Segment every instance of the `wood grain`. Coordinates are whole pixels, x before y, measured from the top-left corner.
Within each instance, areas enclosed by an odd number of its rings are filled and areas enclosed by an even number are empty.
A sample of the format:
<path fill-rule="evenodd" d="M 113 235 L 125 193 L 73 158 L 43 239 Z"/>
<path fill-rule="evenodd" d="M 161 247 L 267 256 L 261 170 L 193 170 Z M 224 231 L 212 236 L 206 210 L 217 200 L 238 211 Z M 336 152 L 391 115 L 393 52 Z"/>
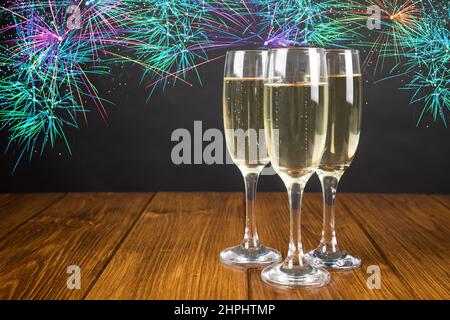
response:
<path fill-rule="evenodd" d="M 196 193 L 158 193 L 144 213 L 89 294 L 88 299 L 110 298 L 115 299 L 248 299 L 247 278 L 245 270 L 227 268 L 219 262 L 219 253 L 222 248 L 240 243 L 243 231 L 242 194 Z"/>
<path fill-rule="evenodd" d="M 351 272 L 333 273 L 330 285 L 320 289 L 285 290 L 275 289 L 263 283 L 260 278 L 260 269 L 249 270 L 227 267 L 219 262 L 218 255 L 221 249 L 239 243 L 244 232 L 243 193 L 165 193 L 149 194 L 102 193 L 98 194 L 50 194 L 0 195 L 0 299 L 278 299 L 449 299 L 449 280 L 450 195 L 339 194 L 337 209 L 337 235 L 342 248 L 361 257 L 363 261 L 363 267 Z M 287 251 L 288 231 L 288 206 L 286 193 L 258 193 L 257 207 L 259 219 L 260 237 L 263 243 L 281 250 L 283 254 Z M 314 248 L 320 240 L 322 207 L 320 194 L 305 194 L 303 206 L 303 236 L 305 251 Z M 66 286 L 68 276 L 66 272 L 68 265 L 80 265 L 82 274 L 82 290 L 68 290 Z M 382 286 L 380 290 L 368 290 L 366 267 L 377 264 L 381 268 Z"/>
<path fill-rule="evenodd" d="M 46 208 L 53 204 L 64 196 L 64 194 L 50 193 L 43 193 L 41 194 L 27 194 L 17 195 L 14 197 L 8 197 L 9 201 L 3 205 L 0 204 L 0 239 L 26 221 Z"/>
<path fill-rule="evenodd" d="M 431 197 L 439 202 L 440 202 L 445 206 L 450 209 L 450 195 L 431 195 Z"/>
<path fill-rule="evenodd" d="M 448 239 L 450 234 L 449 227 L 449 218 L 450 210 L 439 202 L 434 201 L 431 196 L 417 195 L 345 195 L 344 204 L 357 219 L 372 241 L 383 254 L 402 279 L 413 291 L 416 297 L 420 299 L 450 299 L 448 278 L 449 280 L 448 268 L 450 264 Z"/>
<path fill-rule="evenodd" d="M 6 204 L 12 200 L 18 197 L 20 195 L 8 193 L 0 193 L 0 207 L 4 206 Z"/>
<path fill-rule="evenodd" d="M 250 298 L 255 299 L 406 299 L 414 297 L 413 293 L 401 280 L 383 256 L 372 244 L 366 235 L 346 209 L 342 206 L 338 196 L 337 213 L 337 235 L 341 248 L 360 257 L 363 262 L 362 268 L 349 272 L 332 272 L 332 279 L 329 285 L 323 288 L 315 289 L 285 290 L 279 290 L 265 284 L 261 279 L 259 270 L 250 270 Z M 261 239 L 267 243 L 283 250 L 284 255 L 287 251 L 289 228 L 289 213 L 287 195 L 270 193 L 259 193 L 258 208 L 260 215 Z M 306 193 L 303 199 L 302 228 L 302 240 L 306 252 L 317 246 L 320 240 L 322 225 L 322 217 L 321 194 Z M 378 265 L 382 273 L 382 289 L 368 289 L 367 282 L 368 275 L 366 271 L 368 265 Z"/>
<path fill-rule="evenodd" d="M 45 210 L 19 227 L 16 231 L 0 241 L 0 299 L 61 299 L 82 298 L 89 290 L 121 241 L 151 198 L 151 194 L 119 194 L 70 194 L 51 207 Z M 81 290 L 68 290 L 66 284 L 68 278 L 67 269 L 71 265 L 78 265 L 81 269 Z"/>

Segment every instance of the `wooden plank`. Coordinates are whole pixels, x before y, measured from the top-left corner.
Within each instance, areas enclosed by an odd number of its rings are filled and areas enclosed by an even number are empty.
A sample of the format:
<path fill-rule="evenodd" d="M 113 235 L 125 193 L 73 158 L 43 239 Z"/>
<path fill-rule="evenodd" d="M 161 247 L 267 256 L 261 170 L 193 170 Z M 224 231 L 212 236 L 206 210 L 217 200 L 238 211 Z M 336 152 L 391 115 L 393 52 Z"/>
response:
<path fill-rule="evenodd" d="M 21 226 L 15 231 L 0 242 L 0 299 L 78 299 L 84 297 L 108 262 L 114 252 L 151 198 L 151 194 L 137 194 L 115 193 L 113 194 L 70 194 Z M 81 269 L 81 290 L 69 290 L 66 285 L 69 275 L 66 268 L 71 265 L 78 265 Z"/>
<path fill-rule="evenodd" d="M 151 198 L 152 194 L 70 194 L 52 205 L 58 198 L 56 194 L 22 195 L 0 198 L 0 253 L 0 299 L 70 299 L 74 298 L 137 299 L 407 299 L 449 299 L 448 281 L 449 249 L 448 239 L 450 234 L 448 196 L 338 194 L 338 239 L 343 248 L 363 258 L 363 268 L 352 272 L 333 273 L 331 285 L 321 289 L 284 290 L 274 289 L 261 281 L 259 270 L 232 269 L 221 264 L 217 258 L 220 250 L 241 240 L 244 223 L 242 193 L 162 193 L 157 195 L 144 212 L 142 211 Z M 286 193 L 258 193 L 260 238 L 265 244 L 286 252 L 288 236 L 288 206 Z M 318 244 L 321 228 L 321 195 L 307 193 L 304 199 L 303 231 L 305 248 L 310 249 Z M 82 290 L 68 290 L 66 267 L 73 264 L 80 265 L 82 274 Z M 381 266 L 382 290 L 368 290 L 366 268 L 372 264 Z"/>
<path fill-rule="evenodd" d="M 382 194 L 383 198 L 389 201 L 394 207 L 411 209 L 413 213 L 407 216 L 411 219 L 415 219 L 416 222 L 422 224 L 428 220 L 432 220 L 435 225 L 441 225 L 448 230 L 450 227 L 450 222 L 449 218 L 450 206 L 445 206 L 445 197 L 416 194 L 412 195 L 400 194 Z"/>
<path fill-rule="evenodd" d="M 448 240 L 450 235 L 448 218 L 450 210 L 440 203 L 436 202 L 432 197 L 420 195 L 346 195 L 344 202 L 354 216 L 358 218 L 361 226 L 365 229 L 367 234 L 380 249 L 400 276 L 414 292 L 417 298 L 424 299 L 450 299 L 448 282 L 449 250 Z"/>
<path fill-rule="evenodd" d="M 14 199 L 18 197 L 18 195 L 17 194 L 7 193 L 0 193 L 0 207 L 1 207 Z"/>
<path fill-rule="evenodd" d="M 40 194 L 25 194 L 13 196 L 7 203 L 0 207 L 0 239 L 10 232 L 35 215 L 60 199 L 64 196 L 64 194 L 58 193 L 44 193 Z"/>
<path fill-rule="evenodd" d="M 242 194 L 216 193 L 158 193 L 150 205 L 145 211 L 87 297 L 89 299 L 242 299 L 248 299 L 246 271 L 239 269 L 232 269 L 221 264 L 219 260 L 219 251 L 225 247 L 239 243 L 243 230 L 243 211 Z"/>
<path fill-rule="evenodd" d="M 353 271 L 343 272 L 332 272 L 332 279 L 329 285 L 323 288 L 311 289 L 307 288 L 296 290 L 280 290 L 266 284 L 260 279 L 260 270 L 250 270 L 250 299 L 399 299 L 414 298 L 413 294 L 392 269 L 387 261 L 373 245 L 366 235 L 346 209 L 341 205 L 342 197 L 338 194 L 337 213 L 337 235 L 341 248 L 359 256 L 363 262 L 362 268 Z M 260 217 L 260 226 L 261 240 L 268 245 L 281 249 L 284 255 L 287 251 L 289 229 L 288 194 L 259 193 L 257 206 Z M 302 226 L 303 244 L 306 252 L 319 244 L 322 224 L 322 215 L 321 194 L 306 193 L 303 202 Z M 379 290 L 367 288 L 367 279 L 370 275 L 366 273 L 368 265 L 379 265 L 382 275 L 382 288 Z"/>
<path fill-rule="evenodd" d="M 432 195 L 432 197 L 441 203 L 448 208 L 450 208 L 450 195 Z"/>

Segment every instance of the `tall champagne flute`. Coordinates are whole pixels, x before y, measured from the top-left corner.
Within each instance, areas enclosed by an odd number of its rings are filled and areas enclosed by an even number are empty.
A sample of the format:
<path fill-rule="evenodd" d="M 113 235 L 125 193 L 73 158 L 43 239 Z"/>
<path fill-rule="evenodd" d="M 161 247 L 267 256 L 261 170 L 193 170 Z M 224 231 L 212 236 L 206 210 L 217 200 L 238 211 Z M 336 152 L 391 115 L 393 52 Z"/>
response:
<path fill-rule="evenodd" d="M 240 51 L 227 51 L 225 63 L 223 97 L 223 111 L 226 142 L 231 157 L 240 170 L 245 180 L 246 213 L 244 239 L 241 244 L 221 251 L 220 258 L 222 262 L 230 265 L 255 266 L 263 266 L 276 262 L 281 259 L 281 254 L 276 250 L 266 247 L 260 243 L 257 230 L 255 206 L 257 184 L 259 176 L 264 167 L 270 162 L 265 145 L 264 136 L 263 106 L 264 72 L 266 65 L 267 52 L 260 50 L 242 50 Z"/>
<path fill-rule="evenodd" d="M 336 237 L 335 224 L 335 200 L 339 180 L 345 171 L 350 165 L 353 159 L 358 145 L 361 126 L 362 100 L 362 80 L 358 50 L 328 49 L 325 53 L 328 67 L 329 87 L 329 118 L 326 145 L 326 150 L 323 156 L 317 173 L 321 182 L 323 194 L 323 228 L 321 242 L 316 249 L 308 253 L 307 258 L 312 265 L 338 270 L 344 270 L 358 267 L 362 264 L 360 259 L 340 250 Z"/>
<path fill-rule="evenodd" d="M 318 286 L 325 286 L 330 280 L 330 275 L 326 270 L 314 267 L 307 263 L 304 257 L 301 238 L 301 206 L 302 196 L 305 185 L 320 163 L 325 147 L 328 106 L 327 72 L 323 53 L 321 49 L 313 48 L 271 49 L 268 54 L 268 65 L 266 81 L 264 88 L 264 114 L 266 137 L 271 162 L 273 167 L 285 184 L 288 192 L 290 208 L 290 237 L 289 248 L 286 258 L 283 262 L 266 267 L 262 272 L 262 279 L 269 284 L 285 287 Z"/>

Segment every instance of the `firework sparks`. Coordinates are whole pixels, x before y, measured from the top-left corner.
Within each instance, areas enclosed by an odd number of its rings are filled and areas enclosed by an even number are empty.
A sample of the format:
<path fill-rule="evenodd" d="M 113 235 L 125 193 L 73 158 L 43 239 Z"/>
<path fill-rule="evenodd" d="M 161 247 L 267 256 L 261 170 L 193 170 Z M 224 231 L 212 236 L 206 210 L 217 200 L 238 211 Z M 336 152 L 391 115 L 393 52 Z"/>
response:
<path fill-rule="evenodd" d="M 403 48 L 401 41 L 406 36 L 414 34 L 416 28 L 420 21 L 420 16 L 422 11 L 421 0 L 369 0 L 361 4 L 360 13 L 362 17 L 367 16 L 365 8 L 373 6 L 380 8 L 380 30 L 374 30 L 375 37 L 374 41 L 358 43 L 360 45 L 369 47 L 369 53 L 363 63 L 366 69 L 369 65 L 373 65 L 373 72 L 376 73 L 384 68 L 387 57 L 393 57 L 396 63 L 400 62 L 399 58 Z"/>
<path fill-rule="evenodd" d="M 450 32 L 446 25 L 446 21 L 442 19 L 435 7 L 429 3 L 425 3 L 421 21 L 417 26 L 414 34 L 406 36 L 402 40 L 402 44 L 406 49 L 401 56 L 407 61 L 404 66 L 405 70 L 401 75 L 411 76 L 411 80 L 404 88 L 413 91 L 412 103 L 420 103 L 423 105 L 421 115 L 418 120 L 418 123 L 422 120 L 425 113 L 431 113 L 435 121 L 439 118 L 447 127 L 448 113 L 450 109 Z"/>
<path fill-rule="evenodd" d="M 2 128 L 10 134 L 9 146 L 18 145 L 21 149 L 19 160 L 26 155 L 32 156 L 38 149 L 42 153 L 46 145 L 53 145 L 57 139 L 65 140 L 70 153 L 65 133 L 65 127 L 77 128 L 77 122 L 93 105 L 103 118 L 107 117 L 104 104 L 90 78 L 94 75 L 108 75 L 108 62 L 132 62 L 144 67 L 144 76 L 150 77 L 151 93 L 159 84 L 163 87 L 180 82 L 192 85 L 187 74 L 194 74 L 201 84 L 197 67 L 222 58 L 220 54 L 210 58 L 209 53 L 220 49 L 256 47 L 263 48 L 302 46 L 343 47 L 351 45 L 363 45 L 370 49 L 364 65 L 374 65 L 374 72 L 384 69 L 385 60 L 394 61 L 390 77 L 403 76 L 410 80 L 403 89 L 413 91 L 411 103 L 422 103 L 423 109 L 419 122 L 426 112 L 446 123 L 450 100 L 448 4 L 433 5 L 432 0 L 367 0 L 363 3 L 351 0 L 237 0 L 11 0 L 0 6 L 0 13 L 7 18 L 0 31 L 4 39 L 0 45 L 0 120 Z M 374 30 L 375 42 L 353 41 L 361 36 L 360 32 L 365 25 L 368 14 L 365 9 L 373 4 L 380 8 L 382 30 Z"/>
<path fill-rule="evenodd" d="M 70 148 L 67 141 L 64 128 L 68 126 L 77 128 L 75 112 L 84 112 L 82 105 L 75 105 L 72 96 L 68 93 L 62 95 L 51 90 L 47 90 L 44 86 L 39 88 L 33 84 L 17 81 L 15 76 L 1 78 L 0 83 L 0 117 L 2 124 L 1 128 L 7 130 L 9 137 L 8 148 L 14 146 L 18 146 L 20 150 L 17 161 L 16 166 L 24 156 L 28 156 L 31 161 L 34 152 L 40 149 L 41 155 L 47 143 L 53 146 L 57 139 L 64 139 L 70 154 Z"/>
<path fill-rule="evenodd" d="M 326 46 L 335 46 L 352 38 L 355 34 L 355 28 L 348 27 L 350 23 L 359 17 L 353 13 L 357 6 L 351 1 L 344 2 L 333 0 L 320 1 L 298 0 L 277 1 L 273 0 L 244 0 L 240 1 L 221 0 L 217 1 L 205 1 L 209 14 L 203 25 L 212 41 L 212 48 L 223 48 L 253 46 L 262 48 L 315 45 Z"/>
<path fill-rule="evenodd" d="M 161 83 L 165 87 L 171 79 L 174 85 L 179 79 L 186 83 L 187 72 L 192 69 L 195 73 L 197 61 L 207 61 L 208 58 L 202 47 L 209 41 L 199 26 L 202 18 L 206 11 L 202 1 L 192 0 L 168 0 L 164 1 L 152 0 L 137 1 L 133 0 L 123 0 L 124 4 L 132 14 L 133 20 L 127 34 L 127 41 L 132 44 L 132 51 L 135 58 L 128 59 L 145 67 L 145 75 L 152 77 L 156 84 Z"/>
<path fill-rule="evenodd" d="M 87 103 L 95 105 L 101 116 L 107 118 L 103 103 L 90 79 L 91 74 L 107 74 L 108 68 L 96 65 L 102 52 L 109 46 L 117 44 L 118 21 L 119 15 L 111 11 L 107 17 L 98 7 L 111 5 L 112 1 L 106 1 L 101 3 L 64 1 L 31 1 L 17 0 L 8 2 L 5 6 L 0 6 L 0 12 L 6 17 L 8 22 L 0 31 L 7 38 L 3 41 L 0 67 L 4 76 L 1 80 L 1 109 L 0 118 L 4 129 L 10 133 L 10 145 L 16 143 L 21 149 L 19 160 L 27 153 L 31 156 L 36 149 L 44 150 L 47 144 L 53 145 L 57 137 L 65 140 L 64 126 L 76 127 L 76 120 L 79 113 L 84 113 L 88 108 Z M 15 100 L 22 102 L 18 104 Z"/>

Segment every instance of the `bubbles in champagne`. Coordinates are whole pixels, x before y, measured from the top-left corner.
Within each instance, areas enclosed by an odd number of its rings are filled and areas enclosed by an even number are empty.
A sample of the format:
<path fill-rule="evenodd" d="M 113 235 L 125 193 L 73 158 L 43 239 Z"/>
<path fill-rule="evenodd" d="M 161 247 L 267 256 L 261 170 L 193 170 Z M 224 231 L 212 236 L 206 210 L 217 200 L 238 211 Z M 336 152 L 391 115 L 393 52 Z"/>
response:
<path fill-rule="evenodd" d="M 263 102 L 264 78 L 224 78 L 224 85 L 223 103 L 224 107 L 224 119 L 225 135 L 228 149 L 233 160 L 237 165 L 241 165 L 249 167 L 256 167 L 265 166 L 269 161 L 267 153 L 264 135 Z"/>
<path fill-rule="evenodd" d="M 309 83 L 302 83 L 280 84 L 265 84 L 264 98 L 265 120 L 269 152 L 271 156 L 272 164 L 277 172 L 291 176 L 300 176 L 315 169 L 319 165 L 323 152 L 325 143 L 327 122 L 327 106 L 328 92 L 326 83 L 313 84 Z"/>

